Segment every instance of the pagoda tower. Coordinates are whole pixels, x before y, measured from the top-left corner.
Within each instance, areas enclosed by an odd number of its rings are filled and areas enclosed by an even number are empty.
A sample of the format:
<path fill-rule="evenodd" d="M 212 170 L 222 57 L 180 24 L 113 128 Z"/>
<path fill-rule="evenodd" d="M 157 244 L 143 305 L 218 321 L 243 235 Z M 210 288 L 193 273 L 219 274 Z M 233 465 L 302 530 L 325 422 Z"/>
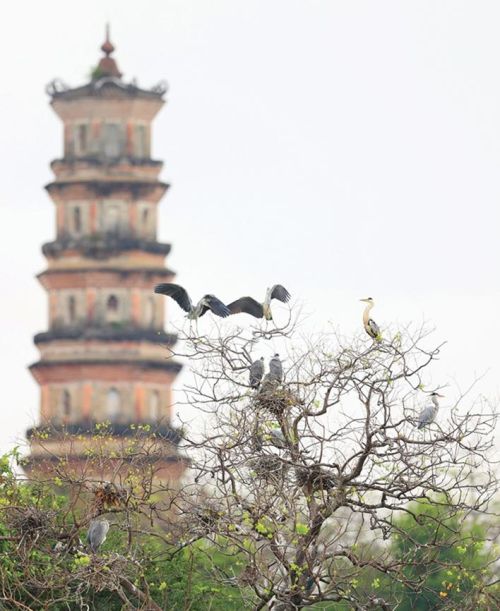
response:
<path fill-rule="evenodd" d="M 117 445 L 138 429 L 155 431 L 164 445 L 161 475 L 176 480 L 183 472 L 185 461 L 177 452 L 179 436 L 170 425 L 172 400 L 171 386 L 181 366 L 170 358 L 167 347 L 173 345 L 176 338 L 164 331 L 164 304 L 162 297 L 153 293 L 154 284 L 171 280 L 175 274 L 164 265 L 171 246 L 156 240 L 158 204 L 169 186 L 158 179 L 163 162 L 151 159 L 151 123 L 163 104 L 167 86 L 161 84 L 148 90 L 124 82 L 113 55 L 114 50 L 107 31 L 103 54 L 88 83 L 72 89 L 54 80 L 48 87 L 52 107 L 64 125 L 64 156 L 50 163 L 55 179 L 45 187 L 56 209 L 56 239 L 42 246 L 48 268 L 37 276 L 48 295 L 49 312 L 48 331 L 37 334 L 34 339 L 41 358 L 29 368 L 41 389 L 40 426 L 28 431 L 31 450 L 26 471 L 45 468 L 60 457 L 77 465 L 85 460 L 96 424 L 104 422 Z M 37 433 L 44 429 L 43 442 Z"/>

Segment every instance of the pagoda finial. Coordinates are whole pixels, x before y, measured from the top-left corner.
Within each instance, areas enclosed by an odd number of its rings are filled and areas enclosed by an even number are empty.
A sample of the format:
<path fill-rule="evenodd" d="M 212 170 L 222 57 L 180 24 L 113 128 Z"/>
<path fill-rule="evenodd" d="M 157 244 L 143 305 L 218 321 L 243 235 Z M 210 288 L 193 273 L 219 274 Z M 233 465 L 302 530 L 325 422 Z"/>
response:
<path fill-rule="evenodd" d="M 105 29 L 106 35 L 105 42 L 102 44 L 101 49 L 105 54 L 107 56 L 108 56 L 113 52 L 115 48 L 113 45 L 110 40 L 110 28 L 109 23 L 106 23 L 106 27 Z"/>
<path fill-rule="evenodd" d="M 101 58 L 97 67 L 94 73 L 93 80 L 96 80 L 102 77 L 113 77 L 120 78 L 122 75 L 117 66 L 115 59 L 110 56 L 115 49 L 114 45 L 110 42 L 110 33 L 109 23 L 106 24 L 106 38 L 100 49 L 104 52 L 105 56 Z"/>

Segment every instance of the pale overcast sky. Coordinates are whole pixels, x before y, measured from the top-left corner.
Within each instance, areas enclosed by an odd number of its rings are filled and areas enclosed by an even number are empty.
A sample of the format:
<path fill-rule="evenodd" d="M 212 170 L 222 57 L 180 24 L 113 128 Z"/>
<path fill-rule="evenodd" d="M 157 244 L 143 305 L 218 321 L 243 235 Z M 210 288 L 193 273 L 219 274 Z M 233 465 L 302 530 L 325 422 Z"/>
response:
<path fill-rule="evenodd" d="M 48 0 L 6 4 L 0 29 L 2 128 L 0 142 L 3 173 L 0 181 L 2 294 L 2 393 L 0 451 L 11 447 L 38 418 L 38 388 L 25 367 L 38 358 L 31 336 L 47 327 L 46 295 L 33 276 L 46 266 L 39 247 L 54 237 L 54 208 L 42 186 L 51 180 L 49 161 L 62 155 L 62 127 L 49 106 L 44 87 L 55 76 L 74 86 L 84 83 L 99 58 L 105 22 L 110 21 L 116 59 L 126 81 L 135 77 L 146 88 L 165 78 L 170 84 L 167 103 L 155 123 L 153 156 L 165 161 L 163 178 L 173 185 L 161 205 L 160 238 L 174 244 L 168 263 L 196 297 L 208 290 L 228 301 L 245 294 L 261 295 L 268 284 L 281 281 L 311 314 L 310 323 L 318 331 L 329 321 L 347 334 L 359 329 L 362 306 L 357 299 L 371 294 L 377 301 L 374 317 L 380 325 L 426 319 L 437 328 L 436 341 L 449 341 L 433 374 L 433 383 L 467 386 L 477 374 L 487 373 L 476 389 L 495 400 L 499 395 L 499 325 L 500 79 L 500 2 L 437 1 L 233 0 L 66 1 Z"/>

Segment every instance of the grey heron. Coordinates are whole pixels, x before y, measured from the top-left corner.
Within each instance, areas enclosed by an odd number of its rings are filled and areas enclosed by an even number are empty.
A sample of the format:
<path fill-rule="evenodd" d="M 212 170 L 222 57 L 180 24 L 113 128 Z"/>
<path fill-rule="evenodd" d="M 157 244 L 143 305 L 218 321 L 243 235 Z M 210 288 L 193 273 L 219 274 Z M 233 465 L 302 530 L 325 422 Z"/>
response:
<path fill-rule="evenodd" d="M 277 448 L 282 449 L 288 449 L 287 439 L 283 433 L 280 429 L 271 429 L 268 434 L 270 439 L 269 439 L 272 444 Z"/>
<path fill-rule="evenodd" d="M 276 353 L 270 361 L 269 364 L 269 374 L 272 379 L 278 382 L 282 382 L 283 378 L 283 366 L 278 353 Z"/>
<path fill-rule="evenodd" d="M 251 387 L 255 389 L 259 387 L 264 374 L 264 357 L 262 357 L 255 361 L 250 365 L 249 372 L 249 383 Z"/>
<path fill-rule="evenodd" d="M 87 540 L 89 544 L 92 551 L 96 553 L 99 548 L 105 540 L 110 526 L 108 520 L 104 519 L 98 520 L 92 520 L 90 524 L 87 536 Z"/>
<path fill-rule="evenodd" d="M 418 419 L 418 429 L 421 429 L 430 424 L 434 421 L 439 409 L 439 405 L 438 398 L 444 398 L 444 396 L 436 392 L 432 392 L 430 395 L 433 405 L 430 405 L 424 408 L 421 412 Z"/>
<path fill-rule="evenodd" d="M 227 306 L 231 314 L 246 313 L 258 318 L 264 318 L 267 320 L 272 320 L 271 303 L 272 299 L 276 299 L 286 304 L 290 299 L 291 295 L 282 285 L 276 284 L 267 289 L 265 298 L 263 303 L 260 303 L 253 298 L 248 296 L 242 297 L 231 303 Z"/>
<path fill-rule="evenodd" d="M 373 339 L 380 342 L 382 338 L 379 326 L 377 324 L 374 320 L 370 318 L 370 312 L 374 305 L 374 301 L 370 296 L 369 298 L 359 300 L 367 304 L 363 313 L 363 323 L 366 333 Z"/>
<path fill-rule="evenodd" d="M 186 290 L 180 285 L 169 283 L 163 283 L 155 286 L 154 292 L 168 296 L 175 300 L 180 307 L 187 313 L 187 318 L 191 320 L 196 320 L 203 315 L 209 310 L 214 314 L 220 317 L 227 317 L 231 313 L 226 305 L 213 294 L 205 294 L 195 306 L 193 304 Z"/>

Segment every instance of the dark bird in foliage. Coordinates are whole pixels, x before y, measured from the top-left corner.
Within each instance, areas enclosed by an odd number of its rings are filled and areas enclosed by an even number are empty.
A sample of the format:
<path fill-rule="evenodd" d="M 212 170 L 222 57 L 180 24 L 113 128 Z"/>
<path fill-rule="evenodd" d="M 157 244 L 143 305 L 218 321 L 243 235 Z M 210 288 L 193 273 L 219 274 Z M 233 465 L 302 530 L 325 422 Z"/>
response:
<path fill-rule="evenodd" d="M 262 357 L 255 361 L 250 365 L 249 372 L 249 383 L 252 388 L 258 388 L 263 377 L 264 373 L 264 357 Z"/>
<path fill-rule="evenodd" d="M 96 553 L 105 540 L 110 526 L 108 520 L 104 519 L 98 520 L 93 520 L 90 524 L 87 536 L 87 540 L 89 544 L 92 551 Z"/>
<path fill-rule="evenodd" d="M 180 307 L 187 313 L 187 318 L 191 320 L 195 320 L 204 315 L 209 310 L 215 315 L 223 318 L 229 316 L 231 312 L 225 304 L 215 296 L 211 294 L 205 294 L 195 306 L 193 304 L 186 290 L 180 285 L 169 283 L 163 283 L 157 285 L 154 290 L 155 293 L 162 294 L 170 297 L 175 300 Z"/>
<path fill-rule="evenodd" d="M 283 378 L 283 370 L 282 363 L 277 352 L 270 361 L 269 364 L 269 374 L 271 378 L 277 382 L 282 382 Z"/>
<path fill-rule="evenodd" d="M 276 299 L 284 303 L 289 301 L 291 296 L 287 290 L 281 285 L 277 284 L 267 289 L 265 299 L 263 303 L 260 303 L 250 296 L 242 297 L 231 303 L 227 306 L 231 314 L 246 313 L 258 318 L 264 318 L 267 320 L 272 320 L 271 303 L 271 299 Z"/>
<path fill-rule="evenodd" d="M 434 421 L 439 409 L 439 405 L 438 398 L 444 398 L 444 396 L 436 392 L 430 394 L 433 405 L 428 406 L 424 408 L 421 412 L 419 416 L 418 423 L 418 429 L 421 429 L 430 424 Z"/>
<path fill-rule="evenodd" d="M 374 305 L 374 300 L 370 297 L 368 298 L 359 300 L 367 304 L 364 311 L 363 316 L 363 322 L 364 328 L 367 334 L 373 339 L 380 342 L 382 338 L 379 326 L 377 324 L 374 320 L 370 318 L 370 312 Z"/>

